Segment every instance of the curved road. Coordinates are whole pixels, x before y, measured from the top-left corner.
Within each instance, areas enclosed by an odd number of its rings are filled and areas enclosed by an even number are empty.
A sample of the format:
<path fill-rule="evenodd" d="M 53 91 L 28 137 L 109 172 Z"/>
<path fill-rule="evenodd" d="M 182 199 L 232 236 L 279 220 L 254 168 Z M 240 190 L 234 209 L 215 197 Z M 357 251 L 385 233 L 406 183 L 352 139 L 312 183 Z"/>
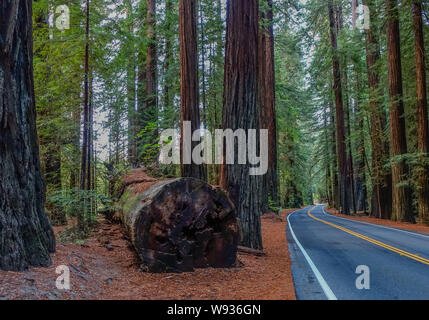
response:
<path fill-rule="evenodd" d="M 289 249 L 293 263 L 292 269 L 297 299 L 364 300 L 411 300 L 429 299 L 429 236 L 417 233 L 335 217 L 327 214 L 324 210 L 324 206 L 316 206 L 296 211 L 288 216 L 288 225 L 287 229 Z M 355 283 L 364 284 L 363 275 L 369 275 L 365 284 L 369 284 L 369 289 L 363 288 Z M 359 271 L 358 266 L 363 266 Z"/>

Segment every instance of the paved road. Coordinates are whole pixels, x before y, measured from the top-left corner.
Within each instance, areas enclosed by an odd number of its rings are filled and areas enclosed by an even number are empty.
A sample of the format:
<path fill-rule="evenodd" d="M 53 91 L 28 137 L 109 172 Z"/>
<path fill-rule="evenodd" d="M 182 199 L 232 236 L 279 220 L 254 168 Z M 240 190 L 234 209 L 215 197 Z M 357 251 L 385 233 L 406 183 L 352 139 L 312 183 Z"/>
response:
<path fill-rule="evenodd" d="M 365 300 L 410 300 L 429 299 L 429 236 L 411 232 L 334 217 L 325 213 L 322 206 L 316 206 L 296 211 L 288 217 L 289 225 L 287 229 L 289 248 L 293 262 L 292 269 L 297 297 L 298 299 Z M 369 268 L 369 289 L 358 289 L 356 285 L 356 279 L 364 273 L 356 273 L 357 266 L 365 266 Z M 362 276 L 359 283 L 363 284 Z"/>

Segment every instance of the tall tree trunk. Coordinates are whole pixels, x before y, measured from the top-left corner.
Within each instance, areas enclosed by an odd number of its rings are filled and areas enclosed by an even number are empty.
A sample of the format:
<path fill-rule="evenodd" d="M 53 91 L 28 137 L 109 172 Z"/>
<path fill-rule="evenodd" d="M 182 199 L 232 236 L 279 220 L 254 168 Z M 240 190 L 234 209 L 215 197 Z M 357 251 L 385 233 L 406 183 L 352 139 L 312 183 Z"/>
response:
<path fill-rule="evenodd" d="M 390 106 L 390 123 L 391 145 L 391 153 L 392 157 L 398 157 L 407 153 L 407 148 L 404 113 L 402 77 L 400 43 L 399 14 L 397 0 L 386 0 L 387 28 L 387 45 L 388 67 Z M 392 199 L 392 219 L 396 221 L 414 221 L 411 205 L 411 196 L 409 187 L 405 185 L 409 173 L 407 164 L 404 159 L 394 159 L 392 166 L 392 182 L 393 186 Z"/>
<path fill-rule="evenodd" d="M 70 172 L 70 178 L 69 185 L 70 189 L 79 188 L 79 168 L 80 162 L 79 164 L 80 146 L 80 105 L 76 104 L 73 108 L 72 117 L 72 126 L 71 130 L 72 132 L 71 136 L 72 144 L 72 166 Z M 80 96 L 77 100 L 78 101 L 80 100 Z"/>
<path fill-rule="evenodd" d="M 345 123 L 345 139 L 347 147 L 347 150 L 348 180 L 350 184 L 351 200 L 351 206 L 353 209 L 353 213 L 356 214 L 357 213 L 356 206 L 356 195 L 354 181 L 354 173 L 353 156 L 351 138 L 351 128 L 350 121 L 351 123 L 350 101 L 348 92 L 349 88 L 348 81 L 348 69 L 347 71 L 348 64 L 346 56 L 342 55 L 340 61 L 340 72 L 342 79 L 342 87 L 344 87 L 343 96 L 343 104 L 345 101 L 345 115 L 344 119 Z M 343 14 L 343 9 L 341 4 L 338 4 L 336 21 L 338 28 L 338 34 L 342 34 L 341 33 L 344 27 Z"/>
<path fill-rule="evenodd" d="M 174 25 L 170 20 L 174 9 L 172 0 L 166 0 L 166 14 L 165 23 L 166 35 L 164 71 L 164 81 L 163 104 L 164 110 L 171 110 L 174 106 L 174 95 L 172 91 L 173 90 L 170 67 L 173 65 L 171 64 L 173 57 L 173 43 L 174 39 L 173 37 L 174 29 Z M 174 122 L 169 117 L 168 122 L 168 128 L 174 127 Z"/>
<path fill-rule="evenodd" d="M 146 36 L 149 42 L 148 44 L 146 58 L 146 97 L 144 115 L 144 120 L 143 129 L 150 123 L 158 125 L 157 93 L 157 58 L 156 25 L 156 0 L 146 0 L 147 5 L 146 28 Z M 151 132 L 147 132 L 144 136 L 148 137 L 144 140 L 143 145 L 148 144 L 152 145 L 158 143 L 158 130 L 156 129 Z M 146 157 L 146 165 L 152 165 L 158 162 L 158 152 Z"/>
<path fill-rule="evenodd" d="M 325 166 L 325 180 L 326 196 L 328 203 L 328 204 L 331 208 L 333 205 L 333 197 L 331 179 L 331 161 L 329 152 L 328 151 L 328 156 L 326 157 Z M 328 119 L 327 108 L 324 108 L 323 112 L 324 130 L 324 140 L 325 148 L 326 150 L 330 150 L 329 132 L 328 129 Z"/>
<path fill-rule="evenodd" d="M 142 44 L 138 45 L 137 62 L 137 91 L 136 95 L 137 101 L 135 122 L 135 133 L 140 134 L 147 124 L 146 101 L 147 83 L 146 78 L 147 74 L 146 61 L 147 50 L 146 46 Z M 143 137 L 136 137 L 136 159 L 135 166 L 137 167 L 142 164 L 142 150 L 147 140 Z M 147 2 L 143 0 L 139 2 L 138 13 L 138 19 L 143 22 L 147 17 Z M 145 39 L 147 35 L 143 27 L 137 33 L 137 35 Z"/>
<path fill-rule="evenodd" d="M 89 26 L 90 4 L 89 0 L 86 0 L 86 19 L 85 44 L 84 67 L 84 95 L 83 118 L 83 139 L 82 150 L 80 190 L 88 190 L 88 171 L 90 167 L 89 149 L 90 143 L 89 139 L 90 133 L 90 117 L 89 94 Z M 78 214 L 78 227 L 81 231 L 85 229 L 85 224 L 86 202 L 82 199 L 82 208 Z"/>
<path fill-rule="evenodd" d="M 378 13 L 372 0 L 363 0 L 363 4 L 369 7 L 372 22 L 370 29 L 366 29 L 366 56 L 369 91 L 369 104 L 372 157 L 371 169 L 372 176 L 371 215 L 378 218 L 386 219 L 390 219 L 392 206 L 392 182 L 391 171 L 386 169 L 385 166 L 389 160 L 389 143 L 388 138 L 384 133 L 386 126 L 386 117 L 382 107 L 382 89 L 380 86 L 380 78 L 377 68 L 380 58 L 380 46 L 375 26 L 377 26 L 377 17 Z"/>
<path fill-rule="evenodd" d="M 206 84 L 206 52 L 205 48 L 206 44 L 205 34 L 204 19 L 203 5 L 203 1 L 199 1 L 199 17 L 200 21 L 199 25 L 200 31 L 201 58 L 201 79 L 202 89 L 201 93 L 203 114 L 202 117 L 202 121 L 207 128 L 207 102 L 206 91 L 207 93 Z"/>
<path fill-rule="evenodd" d="M 356 211 L 362 211 L 366 212 L 367 208 L 367 192 L 365 170 L 365 164 L 366 152 L 364 136 L 364 116 L 360 108 L 360 101 L 357 99 L 355 99 L 355 113 L 357 117 L 356 125 L 357 137 L 356 142 L 356 146 L 358 150 L 358 154 L 356 158 L 355 169 L 355 177 L 356 203 Z M 356 92 L 361 92 L 359 85 Z"/>
<path fill-rule="evenodd" d="M 89 91 L 88 114 L 88 135 L 87 142 L 88 140 L 87 161 L 86 186 L 86 190 L 93 191 L 93 178 L 94 180 L 93 171 L 93 167 L 95 166 L 94 159 L 94 147 L 93 116 L 93 79 L 92 72 L 90 72 L 89 77 Z M 91 216 L 93 213 L 94 204 L 94 200 L 91 196 L 88 203 L 88 208 L 86 220 L 86 224 L 88 227 L 91 223 Z"/>
<path fill-rule="evenodd" d="M 425 68 L 425 54 L 423 28 L 422 17 L 422 6 L 421 1 L 414 1 L 413 6 L 413 19 L 415 38 L 416 81 L 417 91 L 417 109 L 418 131 L 418 150 L 421 154 L 421 164 L 418 169 L 417 195 L 418 205 L 418 212 L 419 220 L 427 224 L 429 223 L 429 167 L 427 163 L 428 159 L 429 145 L 427 93 L 426 75 Z"/>
<path fill-rule="evenodd" d="M 136 129 L 137 124 L 136 121 L 136 76 L 135 53 L 134 30 L 134 20 L 129 23 L 128 31 L 129 35 L 127 38 L 128 44 L 131 48 L 128 53 L 131 58 L 127 66 L 127 98 L 128 130 L 128 161 L 132 168 L 136 168 L 138 164 L 137 161 L 137 135 L 138 133 Z M 128 20 L 132 14 L 133 8 L 131 0 L 126 0 L 126 11 Z"/>
<path fill-rule="evenodd" d="M 260 9 L 260 15 L 261 27 L 259 31 L 259 41 L 258 45 L 259 51 L 259 97 L 260 119 L 260 128 L 269 130 L 269 134 L 268 151 L 269 149 L 268 161 L 269 165 L 267 174 L 263 178 L 263 189 L 269 192 L 264 192 L 263 209 L 266 213 L 269 209 L 269 198 L 275 206 L 279 204 L 278 194 L 277 153 L 277 131 L 275 101 L 275 77 L 274 54 L 273 14 L 273 7 L 272 0 L 264 0 L 266 5 L 265 12 Z"/>
<path fill-rule="evenodd" d="M 347 92 L 348 90 L 348 81 L 347 70 L 342 71 L 344 75 L 345 93 L 345 99 L 346 104 L 345 109 L 346 137 L 348 152 L 347 151 L 348 173 L 350 183 L 351 197 L 351 202 L 354 214 L 357 214 L 356 199 L 355 181 L 354 172 L 353 153 L 351 137 L 351 123 L 350 100 Z M 346 66 L 343 67 L 346 68 Z"/>
<path fill-rule="evenodd" d="M 192 151 L 198 142 L 188 143 L 192 146 L 191 150 L 184 148 L 186 136 L 184 138 L 184 121 L 191 121 L 191 134 L 200 128 L 199 93 L 197 43 L 197 29 L 196 0 L 180 0 L 179 15 L 180 46 L 181 90 L 181 173 L 182 177 L 191 177 L 206 180 L 206 172 L 204 164 L 198 165 L 193 163 L 192 158 Z M 190 158 L 190 163 L 184 159 Z"/>
<path fill-rule="evenodd" d="M 223 127 L 234 130 L 241 129 L 246 130 L 253 129 L 259 130 L 258 72 L 258 0 L 235 0 L 227 2 L 227 24 L 225 57 L 224 86 Z M 261 225 L 260 221 L 262 194 L 262 176 L 249 176 L 250 164 L 241 165 L 237 164 L 224 164 L 222 168 L 224 177 L 223 182 L 225 188 L 236 206 L 242 229 L 242 244 L 247 247 L 262 249 Z M 235 139 L 235 151 L 238 151 L 238 144 Z"/>
<path fill-rule="evenodd" d="M 333 207 L 338 210 L 340 205 L 339 185 L 338 178 L 338 158 L 337 154 L 336 133 L 336 129 L 335 112 L 334 105 L 332 101 L 330 101 L 329 104 L 330 113 L 331 133 L 331 173 L 330 175 L 332 180 L 331 185 L 333 196 L 332 195 L 333 203 Z"/>
<path fill-rule="evenodd" d="M 50 253 L 55 251 L 55 238 L 44 208 L 45 200 L 45 189 L 40 168 L 39 151 L 36 128 L 36 113 L 33 76 L 32 2 L 24 0 L 13 0 L 2 3 L 0 10 L 0 81 L 0 255 L 0 269 L 20 271 L 32 266 L 38 267 L 51 265 Z"/>
<path fill-rule="evenodd" d="M 336 117 L 336 127 L 337 149 L 339 184 L 340 206 L 340 211 L 345 214 L 350 214 L 350 181 L 348 164 L 346 152 L 345 130 L 344 121 L 344 114 L 342 90 L 340 64 L 337 49 L 337 27 L 337 22 L 335 19 L 334 14 L 333 1 L 329 0 L 328 4 L 330 27 L 330 32 L 331 44 L 333 52 L 333 74 L 334 84 L 333 88 L 335 95 Z"/>

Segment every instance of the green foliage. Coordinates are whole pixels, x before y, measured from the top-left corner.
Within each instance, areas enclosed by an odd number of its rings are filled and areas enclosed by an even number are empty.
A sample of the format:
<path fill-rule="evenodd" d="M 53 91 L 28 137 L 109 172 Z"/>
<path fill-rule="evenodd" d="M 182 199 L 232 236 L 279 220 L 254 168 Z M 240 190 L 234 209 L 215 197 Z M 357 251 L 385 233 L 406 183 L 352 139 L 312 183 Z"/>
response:
<path fill-rule="evenodd" d="M 113 206 L 109 200 L 121 177 L 130 167 L 130 147 L 134 142 L 139 141 L 139 163 L 153 168 L 152 175 L 159 177 L 173 177 L 178 175 L 179 166 L 164 166 L 156 162 L 161 148 L 157 140 L 160 130 L 180 127 L 180 57 L 178 28 L 179 0 L 158 1 L 156 14 L 157 74 L 157 110 L 145 110 L 145 89 L 144 76 L 146 53 L 149 42 L 146 32 L 146 1 L 119 0 L 91 0 L 90 5 L 90 30 L 89 75 L 93 85 L 90 97 L 95 110 L 95 125 L 94 138 L 97 143 L 93 161 L 95 174 L 94 191 L 78 191 L 81 152 L 82 84 L 85 77 L 83 70 L 85 47 L 85 1 L 77 0 L 65 1 L 71 12 L 71 29 L 63 31 L 48 26 L 48 16 L 51 9 L 65 2 L 58 0 L 41 0 L 33 2 L 35 92 L 37 104 L 37 122 L 42 163 L 48 192 L 48 205 L 63 208 L 69 217 L 75 217 L 78 212 L 85 212 L 87 221 L 94 221 L 96 210 Z M 332 56 L 326 0 L 274 0 L 276 97 L 278 139 L 278 168 L 281 203 L 283 207 L 297 207 L 326 199 L 332 187 L 332 178 L 337 172 L 335 165 L 335 120 L 332 83 Z M 341 5 L 344 26 L 338 36 L 338 47 L 344 84 L 343 88 L 344 102 L 350 113 L 350 134 L 347 138 L 348 151 L 356 162 L 363 148 L 366 152 L 364 175 L 369 193 L 372 187 L 370 112 L 366 63 L 365 32 L 351 28 L 351 1 L 334 0 L 335 5 Z M 211 131 L 221 127 L 222 119 L 225 28 L 225 6 L 222 0 L 200 0 L 198 4 L 198 35 L 200 110 L 203 127 Z M 427 161 L 427 157 L 417 152 L 414 44 L 410 1 L 401 1 L 399 6 L 405 107 L 406 113 L 408 153 L 383 164 L 388 170 L 393 161 L 406 160 L 413 172 L 404 183 L 412 184 Z M 381 83 L 378 94 L 383 112 L 388 112 L 387 67 L 384 0 L 372 1 L 376 16 L 371 25 L 380 42 L 381 57 L 375 69 L 380 76 Z M 209 182 L 219 184 L 219 166 L 208 165 Z M 428 3 L 423 1 L 424 23 L 428 27 Z M 429 47 L 429 32 L 425 31 L 425 45 Z M 387 125 L 383 136 L 389 142 L 389 129 Z M 266 1 L 261 1 L 261 11 L 266 10 Z M 59 161 L 60 166 L 52 167 L 53 160 Z M 263 20 L 261 27 L 270 22 Z M 270 202 L 273 210 L 278 208 Z"/>
<path fill-rule="evenodd" d="M 68 216 L 72 218 L 77 217 L 77 213 L 82 210 L 85 212 L 92 212 L 90 207 L 91 203 L 97 202 L 100 206 L 99 208 L 102 210 L 114 210 L 117 208 L 113 205 L 113 201 L 104 194 L 91 190 L 81 190 L 77 188 L 72 189 L 61 190 L 54 193 L 54 194 L 50 199 L 52 202 L 61 207 L 66 211 Z M 94 222 L 98 215 L 90 215 L 85 219 L 90 222 Z"/>
<path fill-rule="evenodd" d="M 270 196 L 268 200 L 269 204 L 269 210 L 275 213 L 281 212 L 280 211 L 280 206 L 279 206 L 273 201 L 271 197 Z"/>
<path fill-rule="evenodd" d="M 152 139 L 147 139 L 148 135 L 150 137 L 156 136 L 158 132 L 158 125 L 153 122 L 149 122 L 146 126 L 142 131 L 138 133 L 138 138 L 142 139 L 143 141 L 147 141 L 147 143 L 143 144 L 139 152 L 139 157 L 142 163 L 146 164 L 148 166 L 154 165 L 157 162 L 160 150 L 162 146 L 159 142 L 151 142 Z"/>

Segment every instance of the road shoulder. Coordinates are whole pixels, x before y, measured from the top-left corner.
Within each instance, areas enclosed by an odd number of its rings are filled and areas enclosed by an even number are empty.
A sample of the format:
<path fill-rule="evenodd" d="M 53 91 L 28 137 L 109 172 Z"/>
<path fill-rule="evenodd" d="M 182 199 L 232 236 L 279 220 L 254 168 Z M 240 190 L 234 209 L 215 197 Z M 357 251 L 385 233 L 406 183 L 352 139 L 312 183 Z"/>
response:
<path fill-rule="evenodd" d="M 335 209 L 325 207 L 325 211 L 332 216 L 346 219 L 350 220 L 363 222 L 387 227 L 402 230 L 421 234 L 429 236 L 429 227 L 422 224 L 414 224 L 402 222 L 397 222 L 389 220 L 380 219 L 372 217 L 366 216 L 349 216 L 337 213 Z"/>

